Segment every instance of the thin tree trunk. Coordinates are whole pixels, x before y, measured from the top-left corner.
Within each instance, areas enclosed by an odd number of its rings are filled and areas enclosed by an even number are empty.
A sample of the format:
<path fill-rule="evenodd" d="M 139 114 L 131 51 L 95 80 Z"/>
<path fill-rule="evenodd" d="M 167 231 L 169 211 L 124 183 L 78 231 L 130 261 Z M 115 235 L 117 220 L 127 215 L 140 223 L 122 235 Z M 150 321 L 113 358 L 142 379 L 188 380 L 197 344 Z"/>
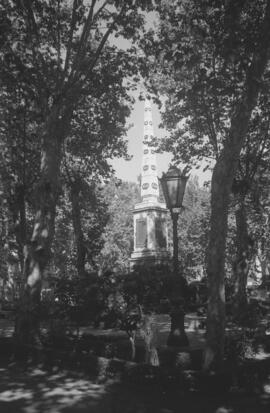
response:
<path fill-rule="evenodd" d="M 269 256 L 267 248 L 265 248 L 265 239 L 262 239 L 260 247 L 258 248 L 258 252 L 257 257 L 260 263 L 261 269 L 261 284 L 263 285 L 269 281 L 270 281 L 270 275 Z"/>
<path fill-rule="evenodd" d="M 245 136 L 244 129 L 244 125 L 247 125 L 251 111 L 249 114 L 245 111 L 246 120 L 244 121 L 244 116 L 239 117 L 239 122 L 234 124 L 233 136 L 237 137 L 242 136 L 242 140 L 235 138 L 236 142 L 234 146 L 229 142 L 225 145 L 221 155 L 216 164 L 213 171 L 211 190 L 211 212 L 209 241 L 207 253 L 208 296 L 207 326 L 206 337 L 206 345 L 204 361 L 204 369 L 208 370 L 212 369 L 217 370 L 221 368 L 223 362 L 224 350 L 225 326 L 225 286 L 224 282 L 225 274 L 225 258 L 228 217 L 228 210 L 233 179 L 237 168 L 238 160 Z"/>
<path fill-rule="evenodd" d="M 54 234 L 54 230 L 56 206 L 59 191 L 58 182 L 60 168 L 62 143 L 70 123 L 70 115 L 61 117 L 60 107 L 55 107 L 51 112 L 46 121 L 42 137 L 41 177 L 37 187 L 35 200 L 36 202 L 36 210 L 34 222 L 34 226 L 31 241 L 26 250 L 24 272 L 24 284 L 15 325 L 15 336 L 17 344 L 29 344 L 35 342 L 39 342 L 39 323 L 40 295 L 44 270 L 50 258 L 50 249 Z"/>
<path fill-rule="evenodd" d="M 261 268 L 261 284 L 264 285 L 268 282 L 270 281 L 270 275 L 269 260 L 266 254 L 265 256 L 261 257 L 259 257 Z"/>
<path fill-rule="evenodd" d="M 208 298 L 207 329 L 207 344 L 205 354 L 204 367 L 207 369 L 211 368 L 218 369 L 223 359 L 224 349 L 225 310 L 225 287 L 224 283 L 225 261 L 225 253 L 227 230 L 227 221 L 230 190 L 233 177 L 233 170 L 229 166 L 228 170 L 230 174 L 227 176 L 227 157 L 224 156 L 217 162 L 213 172 L 212 183 L 210 237 L 208 248 L 207 264 L 208 284 Z"/>
<path fill-rule="evenodd" d="M 249 270 L 249 252 L 250 244 L 249 239 L 246 212 L 245 206 L 244 199 L 241 199 L 238 207 L 235 213 L 236 221 L 236 236 L 237 256 L 234 269 L 234 294 L 233 301 L 234 317 L 240 321 L 244 312 L 245 312 L 247 303 L 247 296 L 246 291 L 248 274 Z"/>
<path fill-rule="evenodd" d="M 77 258 L 76 260 L 78 276 L 82 279 L 85 275 L 85 268 L 86 250 L 84 241 L 84 237 L 82 227 L 81 216 L 80 201 L 79 203 L 80 190 L 78 187 L 78 183 L 75 181 L 70 184 L 70 195 L 72 207 L 72 216 L 74 233 L 75 237 L 76 247 Z"/>
<path fill-rule="evenodd" d="M 26 184 L 27 186 L 26 177 L 26 171 L 27 165 L 26 156 L 27 158 L 26 147 L 27 135 L 26 131 L 27 127 L 27 110 L 25 106 L 24 114 L 22 135 L 23 151 L 23 159 L 22 170 L 21 183 L 17 189 L 17 199 L 19 218 L 19 227 L 16 235 L 17 239 L 19 260 L 20 260 L 20 265 L 21 275 L 23 275 L 24 267 L 24 250 L 26 243 L 27 236 L 26 205 Z M 21 278 L 21 282 L 23 281 Z"/>
<path fill-rule="evenodd" d="M 25 193 L 25 189 L 24 185 L 20 185 L 17 190 L 17 197 L 16 204 L 17 202 L 18 220 L 18 225 L 16 229 L 16 239 L 18 247 L 18 253 L 20 264 L 21 274 L 23 274 L 24 262 L 24 247 L 26 243 L 26 216 Z"/>
<path fill-rule="evenodd" d="M 0 209 L 0 266 L 2 287 L 0 290 L 0 309 L 1 307 L 1 301 L 5 299 L 6 283 L 8 279 L 8 249 L 6 248 L 7 244 L 8 236 L 8 210 L 3 208 L 4 209 Z"/>

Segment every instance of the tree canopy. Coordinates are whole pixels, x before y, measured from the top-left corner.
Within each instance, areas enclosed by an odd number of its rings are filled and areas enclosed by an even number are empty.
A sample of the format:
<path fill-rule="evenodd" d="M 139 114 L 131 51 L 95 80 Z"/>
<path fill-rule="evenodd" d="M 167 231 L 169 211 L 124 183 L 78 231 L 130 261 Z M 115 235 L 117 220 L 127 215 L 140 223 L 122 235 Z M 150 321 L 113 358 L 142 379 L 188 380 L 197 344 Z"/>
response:
<path fill-rule="evenodd" d="M 123 123 L 128 115 L 132 100 L 127 92 L 133 87 L 138 69 L 136 51 L 133 46 L 125 50 L 120 48 L 114 42 L 109 42 L 109 38 L 118 36 L 136 42 L 144 33 L 144 11 L 152 8 L 151 1 L 95 1 L 86 2 L 75 0 L 69 3 L 63 0 L 55 1 L 5 1 L 1 5 L 1 67 L 0 71 L 2 94 L 20 93 L 20 99 L 29 102 L 39 117 L 37 125 L 37 140 L 40 163 L 35 189 L 32 231 L 24 257 L 25 291 L 23 302 L 24 308 L 17 323 L 17 338 L 26 324 L 23 320 L 38 311 L 41 285 L 44 271 L 50 259 L 52 242 L 54 238 L 56 209 L 62 183 L 60 179 L 64 153 L 72 154 L 73 159 L 72 170 L 80 164 L 79 155 L 84 154 L 84 165 L 86 158 L 84 140 L 91 127 L 91 138 L 96 151 L 96 157 L 90 157 L 95 169 L 106 173 L 107 165 L 102 162 L 102 156 L 123 153 L 125 146 L 121 142 L 124 131 Z M 30 339 L 36 327 L 29 320 L 30 331 L 22 333 L 21 337 Z M 77 147 L 73 138 L 78 139 L 79 133 L 82 139 Z M 101 141 L 102 150 L 98 150 L 98 145 Z M 80 124 L 78 132 L 78 120 Z"/>
<path fill-rule="evenodd" d="M 204 2 L 195 1 L 176 0 L 172 2 L 160 2 L 157 6 L 159 23 L 156 31 L 150 31 L 142 43 L 145 52 L 149 58 L 149 69 L 151 74 L 147 81 L 150 90 L 158 94 L 167 96 L 164 118 L 164 125 L 172 131 L 171 136 L 165 143 L 165 148 L 172 150 L 176 160 L 195 164 L 203 158 L 214 158 L 215 162 L 211 185 L 211 213 L 209 239 L 207 255 L 207 270 L 209 281 L 209 299 L 207 339 L 207 349 L 205 359 L 205 368 L 216 368 L 223 361 L 225 310 L 224 283 L 226 242 L 228 214 L 232 185 L 237 171 L 239 158 L 249 130 L 250 121 L 259 102 L 265 91 L 269 89 L 270 1 L 234 1 L 212 0 Z"/>

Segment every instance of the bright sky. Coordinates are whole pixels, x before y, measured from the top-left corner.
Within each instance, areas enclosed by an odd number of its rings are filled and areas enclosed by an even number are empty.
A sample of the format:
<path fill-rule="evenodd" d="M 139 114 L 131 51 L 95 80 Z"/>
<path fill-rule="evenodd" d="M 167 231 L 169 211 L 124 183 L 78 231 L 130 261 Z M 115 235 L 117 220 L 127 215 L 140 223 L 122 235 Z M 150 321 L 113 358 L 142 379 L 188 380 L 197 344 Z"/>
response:
<path fill-rule="evenodd" d="M 127 136 L 128 140 L 128 152 L 132 157 L 132 161 L 126 161 L 122 159 L 117 159 L 113 160 L 112 164 L 116 172 L 116 176 L 121 179 L 127 181 L 132 181 L 137 182 L 138 177 L 141 172 L 142 156 L 143 126 L 144 128 L 144 101 L 139 101 L 138 96 L 139 92 L 135 92 L 134 95 L 136 102 L 130 117 L 126 123 L 134 125 L 129 129 Z M 161 129 L 158 127 L 161 122 L 161 117 L 158 107 L 152 103 L 152 112 L 154 132 L 155 136 L 159 138 L 167 135 L 166 131 Z M 162 154 L 157 154 L 157 160 L 158 176 L 160 177 L 162 173 L 167 171 L 173 155 L 169 153 L 164 153 Z M 202 170 L 205 165 L 204 163 L 201 169 L 197 169 L 193 172 L 191 174 L 197 175 L 199 179 L 199 183 L 202 185 L 205 180 L 210 180 L 211 173 L 208 170 L 206 174 Z M 125 49 L 131 46 L 130 42 L 120 37 L 116 39 L 112 37 L 111 41 L 119 47 Z M 150 27 L 154 28 L 156 19 L 155 14 L 151 12 L 146 14 L 146 27 Z"/>
<path fill-rule="evenodd" d="M 143 132 L 144 124 L 144 102 L 137 99 L 130 117 L 127 123 L 133 125 L 129 130 L 127 135 L 128 141 L 128 152 L 132 157 L 132 161 L 126 161 L 123 159 L 114 159 L 112 164 L 116 172 L 117 177 L 125 181 L 130 181 L 137 182 L 138 175 L 141 173 Z M 160 137 L 166 136 L 166 131 L 158 127 L 161 121 L 160 113 L 158 107 L 152 103 L 152 110 L 153 124 L 155 136 Z M 157 158 L 158 176 L 160 177 L 162 173 L 167 171 L 172 157 L 171 153 L 164 153 L 162 154 L 157 154 Z M 192 174 L 197 175 L 199 179 L 199 183 L 202 185 L 204 181 L 209 180 L 211 175 L 210 171 L 204 172 L 202 171 L 204 164 L 201 169 L 195 170 Z"/>

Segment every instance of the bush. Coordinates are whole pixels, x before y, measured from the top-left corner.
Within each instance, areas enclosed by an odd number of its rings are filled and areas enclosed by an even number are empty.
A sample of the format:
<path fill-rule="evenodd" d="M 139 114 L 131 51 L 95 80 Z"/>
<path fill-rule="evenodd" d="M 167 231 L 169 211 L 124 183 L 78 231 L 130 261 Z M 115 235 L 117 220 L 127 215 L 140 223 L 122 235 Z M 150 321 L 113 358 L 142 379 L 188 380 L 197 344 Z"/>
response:
<path fill-rule="evenodd" d="M 58 318 L 62 319 L 65 318 L 76 323 L 80 322 L 84 323 L 95 322 L 102 312 L 102 311 L 105 306 L 106 297 L 104 297 L 104 292 L 100 286 L 101 281 L 97 274 L 93 273 L 87 275 L 83 280 L 76 277 L 72 279 L 62 278 L 55 280 L 54 287 L 49 291 L 43 292 L 42 297 L 42 319 Z"/>
<path fill-rule="evenodd" d="M 159 313 L 163 312 L 170 313 L 172 306 L 176 305 L 180 295 L 184 293 L 187 302 L 189 299 L 189 290 L 186 281 L 181 275 L 175 276 L 168 267 L 139 267 L 132 272 L 120 276 L 109 271 L 100 277 L 95 273 L 86 274 L 83 279 L 75 277 L 71 279 L 63 278 L 54 280 L 54 288 L 50 290 L 44 290 L 42 298 L 42 311 L 43 319 L 51 319 L 55 318 L 65 320 L 76 323 L 93 323 L 96 327 L 102 322 L 106 328 L 122 328 L 129 319 L 131 324 L 137 322 L 139 318 L 138 309 L 140 305 L 143 309 L 144 313 Z"/>

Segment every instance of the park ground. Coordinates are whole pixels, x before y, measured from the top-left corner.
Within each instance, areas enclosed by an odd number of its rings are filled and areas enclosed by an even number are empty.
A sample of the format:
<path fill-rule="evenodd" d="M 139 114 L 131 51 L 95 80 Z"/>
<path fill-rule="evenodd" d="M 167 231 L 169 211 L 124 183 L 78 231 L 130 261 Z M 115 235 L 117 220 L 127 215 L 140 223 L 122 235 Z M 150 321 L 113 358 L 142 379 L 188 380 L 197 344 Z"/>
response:
<path fill-rule="evenodd" d="M 72 369 L 57 365 L 53 366 L 48 370 L 42 365 L 35 364 L 23 365 L 16 363 L 2 353 L 0 357 L 0 413 L 38 413 L 42 412 L 55 413 L 59 412 L 68 413 L 84 412 L 95 413 L 231 413 L 270 413 L 270 375 L 265 383 L 261 392 L 256 391 L 248 392 L 212 390 L 208 387 L 207 391 L 199 392 L 184 392 L 181 383 L 173 382 L 161 383 L 137 380 L 137 381 L 120 380 L 116 377 L 104 379 L 98 378 L 76 369 Z M 193 316 L 189 315 L 188 320 L 187 331 L 192 349 L 202 347 L 204 343 L 204 331 L 198 328 Z M 1 340 L 10 340 L 13 330 L 13 324 L 7 320 L 0 321 Z M 158 319 L 160 334 L 160 344 L 162 345 L 168 333 L 169 326 L 168 319 Z M 94 331 L 89 329 L 88 334 L 108 334 L 108 332 L 100 331 Z M 87 333 L 85 328 L 82 333 Z"/>

